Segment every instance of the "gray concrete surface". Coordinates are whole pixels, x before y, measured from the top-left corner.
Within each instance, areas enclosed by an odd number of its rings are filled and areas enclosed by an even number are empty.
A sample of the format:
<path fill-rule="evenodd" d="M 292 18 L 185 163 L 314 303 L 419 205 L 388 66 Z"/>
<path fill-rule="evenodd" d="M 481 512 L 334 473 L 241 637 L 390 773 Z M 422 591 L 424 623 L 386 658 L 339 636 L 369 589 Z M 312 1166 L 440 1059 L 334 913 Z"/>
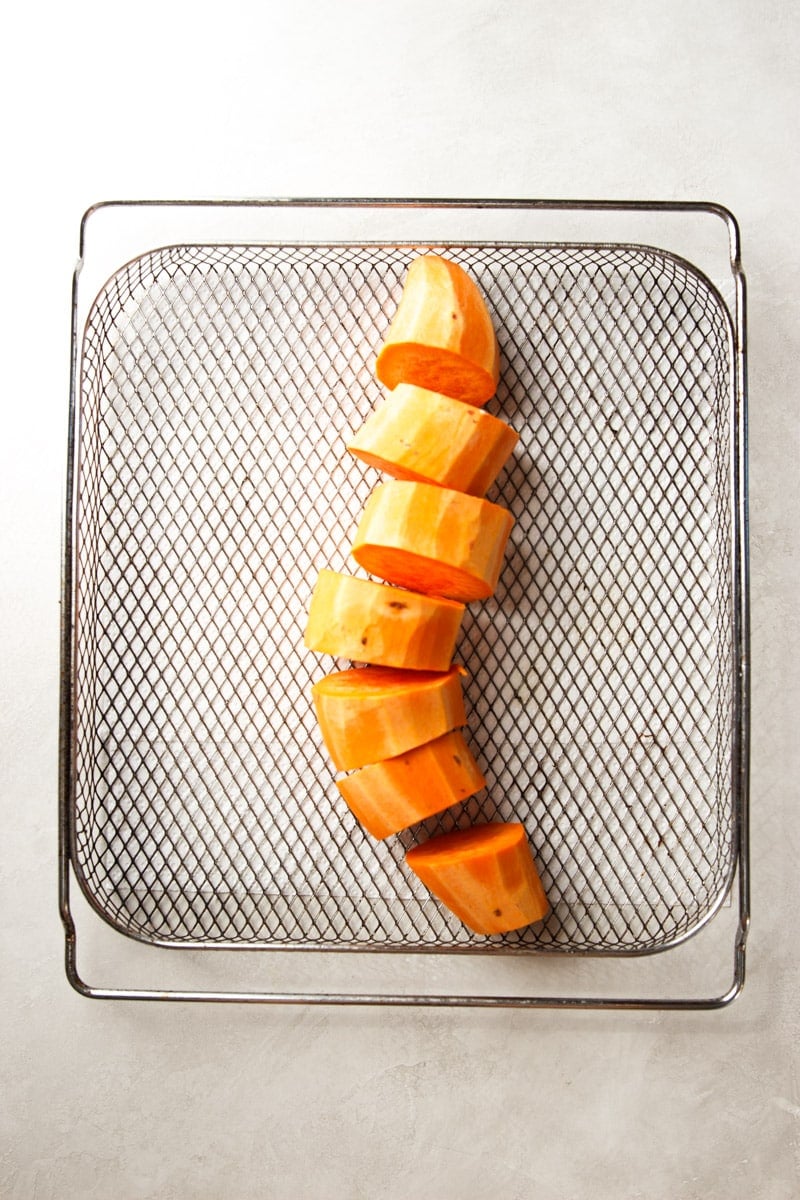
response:
<path fill-rule="evenodd" d="M 20 5 L 6 15 L 1 87 L 4 117 L 3 264 L 2 606 L 0 953 L 2 1054 L 0 1099 L 0 1194 L 4 1199 L 237 1200 L 485 1200 L 790 1200 L 800 1194 L 800 1094 L 798 1090 L 798 582 L 798 363 L 800 359 L 800 256 L 798 252 L 800 20 L 790 0 L 591 4 L 481 2 L 296 4 L 156 5 L 145 0 L 135 7 L 79 3 L 46 14 Z M 295 1009 L 108 1004 L 83 1000 L 65 984 L 56 897 L 56 767 L 60 508 L 65 449 L 70 285 L 80 214 L 90 202 L 109 197 L 335 195 L 515 195 L 719 200 L 740 218 L 750 301 L 753 732 L 753 922 L 747 987 L 730 1010 L 702 1015 Z"/>

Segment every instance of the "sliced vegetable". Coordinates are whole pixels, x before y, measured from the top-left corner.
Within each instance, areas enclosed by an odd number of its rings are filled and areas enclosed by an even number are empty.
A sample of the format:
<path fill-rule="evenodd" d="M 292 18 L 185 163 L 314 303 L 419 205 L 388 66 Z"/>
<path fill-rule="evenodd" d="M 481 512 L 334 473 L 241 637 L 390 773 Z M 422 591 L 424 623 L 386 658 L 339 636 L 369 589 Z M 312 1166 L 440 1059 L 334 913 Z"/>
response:
<path fill-rule="evenodd" d="M 446 670 L 450 665 L 464 610 L 464 605 L 451 600 L 424 595 L 323 569 L 319 574 L 312 596 L 304 641 L 309 649 L 370 664 L 436 671 Z"/>
<path fill-rule="evenodd" d="M 506 423 L 478 408 L 411 384 L 399 384 L 388 401 L 375 410 L 352 438 L 347 448 L 354 456 L 398 479 L 433 483 L 481 497 L 495 480 L 518 440 L 518 434 Z"/>
<path fill-rule="evenodd" d="M 491 317 L 482 294 L 473 279 L 456 263 L 435 255 L 425 255 L 413 260 L 407 273 L 401 298 L 376 363 L 376 375 L 391 390 L 401 383 L 414 384 L 474 405 L 481 405 L 495 393 L 499 377 L 499 352 Z"/>
<path fill-rule="evenodd" d="M 454 730 L 391 759 L 366 766 L 338 781 L 337 786 L 354 815 L 373 837 L 380 840 L 398 832 L 470 796 L 485 787 L 486 782 L 461 732 Z"/>
<path fill-rule="evenodd" d="M 434 838 L 410 850 L 406 856 L 406 863 L 437 898 L 474 932 L 487 935 L 508 932 L 543 919 L 549 911 L 549 905 L 535 866 L 524 827 L 518 823 L 491 823 L 461 830 Z"/>
<path fill-rule="evenodd" d="M 466 723 L 461 684 L 462 667 L 452 667 L 448 672 L 428 672 L 367 666 L 332 673 L 312 686 L 312 696 L 323 739 L 337 770 L 351 770 L 401 754 Z"/>
<path fill-rule="evenodd" d="M 360 520 L 352 548 L 353 557 L 366 571 L 390 582 L 416 591 L 468 602 L 489 597 L 496 587 L 513 518 L 507 510 L 486 500 L 432 484 L 393 480 L 379 485 L 369 497 Z"/>

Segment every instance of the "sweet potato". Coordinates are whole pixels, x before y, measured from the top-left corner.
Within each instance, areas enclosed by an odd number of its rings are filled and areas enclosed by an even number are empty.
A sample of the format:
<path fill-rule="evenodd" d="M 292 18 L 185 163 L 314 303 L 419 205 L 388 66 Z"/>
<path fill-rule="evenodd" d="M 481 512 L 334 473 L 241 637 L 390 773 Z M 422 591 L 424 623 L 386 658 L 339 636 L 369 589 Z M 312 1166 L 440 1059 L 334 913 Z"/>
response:
<path fill-rule="evenodd" d="M 395 478 L 437 484 L 476 496 L 483 496 L 496 478 L 518 440 L 518 435 L 508 424 L 478 408 L 411 384 L 398 384 L 390 399 L 373 412 L 351 439 L 347 448 L 354 456 Z"/>
<path fill-rule="evenodd" d="M 543 919 L 549 911 L 549 904 L 536 869 L 524 827 L 520 823 L 497 823 L 475 826 L 434 838 L 408 851 L 405 861 L 435 896 L 474 932 L 487 935 L 511 931 Z"/>
<path fill-rule="evenodd" d="M 423 255 L 412 262 L 407 273 L 401 297 L 376 363 L 376 376 L 391 390 L 401 383 L 414 384 L 479 407 L 495 393 L 499 378 L 499 352 L 493 324 L 483 296 L 474 280 L 456 263 L 436 255 Z"/>
<path fill-rule="evenodd" d="M 486 500 L 432 484 L 393 480 L 379 485 L 370 495 L 361 517 L 351 551 L 356 561 L 367 571 L 389 582 L 416 591 L 466 602 L 488 598 L 496 587 L 513 518 L 507 510 Z"/>
<path fill-rule="evenodd" d="M 465 799 L 485 787 L 486 782 L 461 732 L 454 730 L 395 757 L 369 765 L 337 781 L 337 787 L 355 816 L 374 838 L 381 840 L 406 828 Z"/>
<path fill-rule="evenodd" d="M 312 696 L 323 740 L 337 770 L 351 770 L 401 754 L 466 723 L 461 683 L 463 668 L 456 666 L 445 672 L 431 672 L 367 666 L 333 673 L 312 685 Z"/>
<path fill-rule="evenodd" d="M 436 671 L 446 670 L 450 665 L 464 610 L 464 605 L 451 600 L 424 595 L 323 569 L 319 574 L 312 596 L 304 640 L 308 649 L 369 664 Z"/>

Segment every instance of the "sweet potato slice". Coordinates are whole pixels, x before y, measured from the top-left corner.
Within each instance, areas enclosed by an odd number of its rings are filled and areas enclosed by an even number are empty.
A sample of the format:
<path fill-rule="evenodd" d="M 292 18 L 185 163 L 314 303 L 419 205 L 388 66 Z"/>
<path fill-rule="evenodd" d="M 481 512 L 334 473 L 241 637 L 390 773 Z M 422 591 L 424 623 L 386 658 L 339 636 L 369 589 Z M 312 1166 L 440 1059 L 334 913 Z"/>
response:
<path fill-rule="evenodd" d="M 381 840 L 455 804 L 480 791 L 487 784 L 460 730 L 453 730 L 433 740 L 390 759 L 367 766 L 337 781 L 337 787 L 355 816 L 374 838 Z"/>
<path fill-rule="evenodd" d="M 304 640 L 308 649 L 369 664 L 436 671 L 446 670 L 450 665 L 465 606 L 452 600 L 431 597 L 324 569 L 319 574 L 311 600 Z"/>
<path fill-rule="evenodd" d="M 456 666 L 445 672 L 429 672 L 366 666 L 333 673 L 312 685 L 312 696 L 322 736 L 334 764 L 338 770 L 351 770 L 401 754 L 466 723 L 461 683 L 462 668 Z"/>
<path fill-rule="evenodd" d="M 458 264 L 436 255 L 424 255 L 412 261 L 406 276 L 401 297 L 376 363 L 376 376 L 391 390 L 401 383 L 415 384 L 479 407 L 495 393 L 499 379 L 499 352 L 492 320 L 482 293 L 473 279 Z"/>
<path fill-rule="evenodd" d="M 435 896 L 474 932 L 487 935 L 507 932 L 544 919 L 549 911 L 549 904 L 536 869 L 524 827 L 520 824 L 498 822 L 468 828 L 434 838 L 408 851 L 405 861 Z"/>
<path fill-rule="evenodd" d="M 399 384 L 389 400 L 376 409 L 351 439 L 347 448 L 354 456 L 397 479 L 434 483 L 476 496 L 483 496 L 495 480 L 518 440 L 518 434 L 511 426 L 478 408 L 411 384 Z"/>
<path fill-rule="evenodd" d="M 507 510 L 486 500 L 427 483 L 393 480 L 379 485 L 371 494 L 363 511 L 352 547 L 353 558 L 367 571 L 391 583 L 416 591 L 466 602 L 488 598 L 496 587 L 513 518 Z"/>

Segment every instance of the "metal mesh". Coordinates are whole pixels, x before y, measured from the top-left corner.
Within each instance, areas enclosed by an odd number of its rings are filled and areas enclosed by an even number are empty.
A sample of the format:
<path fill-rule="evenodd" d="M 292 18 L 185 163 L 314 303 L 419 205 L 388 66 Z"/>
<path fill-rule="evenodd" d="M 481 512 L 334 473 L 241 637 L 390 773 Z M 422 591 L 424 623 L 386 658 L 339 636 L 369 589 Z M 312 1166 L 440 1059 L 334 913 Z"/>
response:
<path fill-rule="evenodd" d="M 721 898 L 732 868 L 731 332 L 723 305 L 704 279 L 677 259 L 638 246 L 447 246 L 480 283 L 493 311 L 502 353 L 502 384 L 488 407 L 517 428 L 520 445 L 489 497 L 509 507 L 517 518 L 497 594 L 468 610 L 457 655 L 466 667 L 470 742 L 488 778 L 487 792 L 381 845 L 363 833 L 338 796 L 310 703 L 310 682 L 340 664 L 303 650 L 302 638 L 309 595 L 321 566 L 353 570 L 346 553 L 361 509 L 378 476 L 346 455 L 345 439 L 382 397 L 373 375 L 374 359 L 416 246 L 174 246 L 145 255 L 117 273 L 93 305 L 83 340 L 78 441 L 73 859 L 84 888 L 106 917 L 126 932 L 158 943 L 639 952 L 667 945 L 693 929 Z M 554 911 L 545 925 L 490 939 L 472 937 L 402 866 L 406 846 L 434 832 L 496 816 L 525 822 Z"/>

